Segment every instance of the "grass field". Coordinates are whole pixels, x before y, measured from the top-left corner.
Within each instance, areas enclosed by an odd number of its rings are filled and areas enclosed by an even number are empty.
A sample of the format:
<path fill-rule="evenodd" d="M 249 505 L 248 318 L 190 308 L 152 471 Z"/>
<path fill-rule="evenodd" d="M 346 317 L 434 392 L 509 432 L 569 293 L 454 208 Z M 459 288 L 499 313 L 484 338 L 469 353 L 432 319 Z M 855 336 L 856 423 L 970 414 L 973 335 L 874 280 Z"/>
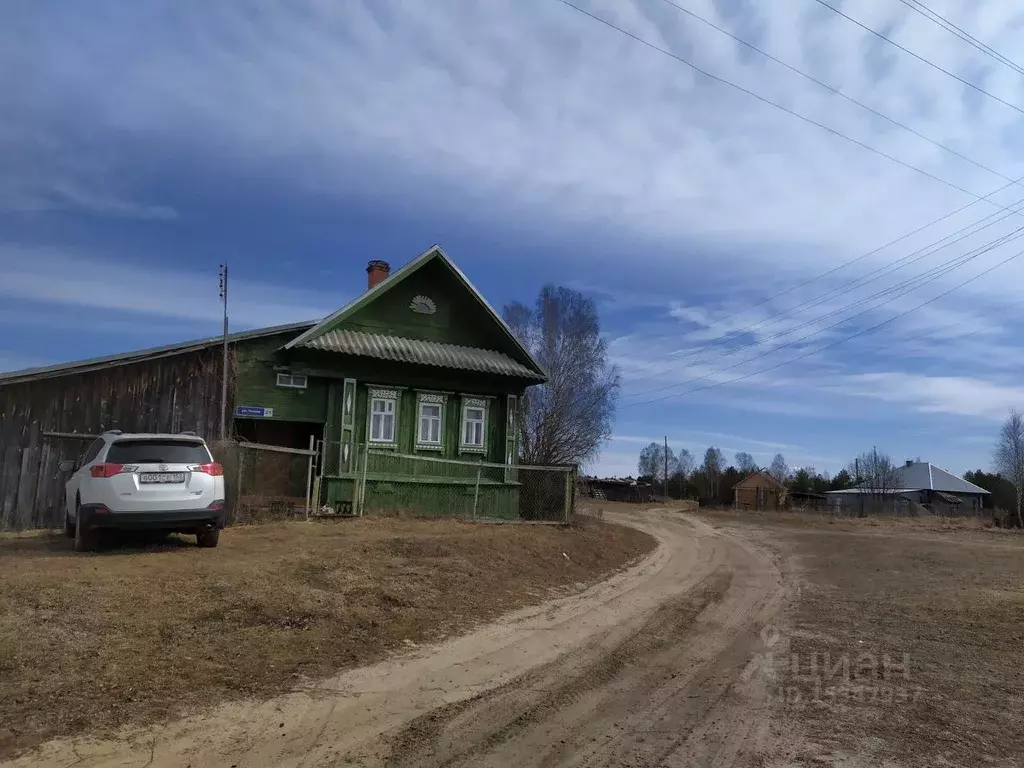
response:
<path fill-rule="evenodd" d="M 830 522 L 828 516 L 701 511 L 703 519 L 776 548 L 796 588 L 783 626 L 764 632 L 765 652 L 775 654 L 777 721 L 797 747 L 792 764 L 812 766 L 1024 766 L 1024 535 L 984 528 L 979 521 L 964 518 L 846 519 Z"/>
<path fill-rule="evenodd" d="M 592 521 L 572 527 L 470 524 L 447 520 L 419 521 L 367 518 L 319 523 L 287 523 L 225 529 L 218 550 L 199 550 L 192 539 L 174 537 L 146 546 L 113 547 L 97 553 L 75 554 L 69 540 L 47 532 L 0 537 L 0 759 L 51 737 L 156 720 L 229 698 L 270 696 L 344 668 L 371 662 L 400 647 L 433 641 L 510 610 L 608 575 L 652 549 L 653 539 L 638 531 Z"/>

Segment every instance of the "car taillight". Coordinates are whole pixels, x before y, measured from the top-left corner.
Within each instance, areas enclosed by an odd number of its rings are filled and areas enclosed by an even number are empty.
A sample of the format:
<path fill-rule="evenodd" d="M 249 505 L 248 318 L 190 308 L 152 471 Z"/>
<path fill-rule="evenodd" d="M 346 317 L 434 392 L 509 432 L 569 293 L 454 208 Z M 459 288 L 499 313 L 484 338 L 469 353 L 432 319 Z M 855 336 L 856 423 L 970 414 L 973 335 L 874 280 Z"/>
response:
<path fill-rule="evenodd" d="M 220 511 L 224 509 L 224 500 L 216 500 L 209 505 L 208 508 L 211 511 Z"/>
<path fill-rule="evenodd" d="M 123 465 L 119 464 L 104 463 L 104 464 L 95 465 L 91 467 L 90 471 L 92 478 L 109 478 L 125 471 L 131 471 L 131 468 L 127 468 Z"/>
<path fill-rule="evenodd" d="M 204 473 L 213 476 L 223 476 L 224 472 L 224 468 L 221 464 L 214 462 L 210 462 L 190 467 L 191 471 L 195 472 Z"/>

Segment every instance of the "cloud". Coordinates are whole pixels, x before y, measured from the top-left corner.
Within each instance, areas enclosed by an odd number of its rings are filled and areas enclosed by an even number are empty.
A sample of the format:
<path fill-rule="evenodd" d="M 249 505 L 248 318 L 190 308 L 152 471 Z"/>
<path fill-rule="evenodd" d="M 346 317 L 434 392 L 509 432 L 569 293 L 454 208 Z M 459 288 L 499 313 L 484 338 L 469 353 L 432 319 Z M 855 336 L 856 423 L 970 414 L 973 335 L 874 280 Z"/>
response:
<path fill-rule="evenodd" d="M 145 204 L 112 196 L 108 194 L 86 189 L 71 183 L 57 183 L 46 189 L 19 188 L 10 179 L 5 183 L 0 181 L 0 212 L 17 213 L 35 213 L 63 211 L 118 218 L 163 221 L 171 221 L 178 218 L 178 212 L 170 206 Z"/>
<path fill-rule="evenodd" d="M 126 320 L 146 318 L 147 324 L 158 318 L 219 326 L 222 312 L 218 297 L 216 272 L 205 274 L 168 267 L 157 268 L 107 261 L 92 254 L 54 248 L 0 244 L 0 264 L 4 277 L 0 284 L 0 296 L 10 301 L 29 302 L 35 305 L 91 308 L 115 314 Z M 234 328 L 254 328 L 314 319 L 330 313 L 343 303 L 338 295 L 232 278 L 229 311 Z"/>
<path fill-rule="evenodd" d="M 718 84 L 555 2 L 530 0 L 483 10 L 450 2 L 421 7 L 391 3 L 348 3 L 335 7 L 220 7 L 176 5 L 163 16 L 110 3 L 90 6 L 88 25 L 81 24 L 84 9 L 25 15 L 24 23 L 52 54 L 37 62 L 35 101 L 18 88 L 14 105 L 46 116 L 67 103 L 83 122 L 191 147 L 265 169 L 287 167 L 288 183 L 392 193 L 400 179 L 459 188 L 467 200 L 563 225 L 607 224 L 665 244 L 722 245 L 784 273 L 841 261 L 970 198 Z M 1013 136 L 1021 115 L 988 99 L 970 103 L 957 83 L 894 50 L 876 46 L 866 33 L 823 9 L 799 3 L 768 9 L 695 0 L 687 6 L 885 112 L 1013 177 L 1024 168 Z M 1005 183 L 997 176 L 965 163 L 831 95 L 660 3 L 592 0 L 586 8 L 727 78 L 981 195 Z M 875 1 L 857 13 L 955 72 L 971 71 L 1011 99 L 1011 81 L 980 53 L 941 37 L 946 34 L 895 4 Z M 990 41 L 995 47 L 1012 42 L 1013 8 L 989 1 L 984 7 L 987 29 L 1006 24 Z M 11 67 L 32 52 L 11 33 L 5 57 Z M 372 177 L 353 174 L 353 164 L 376 170 Z"/>
<path fill-rule="evenodd" d="M 896 403 L 920 413 L 942 413 L 996 420 L 1003 420 L 1011 408 L 1020 408 L 1024 402 L 1024 386 L 983 380 L 968 376 L 924 376 L 901 372 L 855 374 L 835 383 L 834 389 L 839 392 Z"/>
<path fill-rule="evenodd" d="M 82 213 L 119 227 L 138 219 L 177 233 L 195 217 L 187 197 L 145 182 L 160 162 L 190 161 L 196 190 L 214 183 L 263 185 L 288 200 L 310 191 L 329 199 L 395 207 L 443 222 L 445 210 L 487 228 L 527 230 L 551 246 L 542 256 L 521 248 L 523 272 L 574 283 L 596 295 L 609 322 L 610 349 L 624 376 L 623 413 L 644 413 L 643 399 L 668 395 L 667 404 L 769 421 L 778 416 L 843 419 L 847 429 L 883 410 L 991 418 L 1018 395 L 1008 376 L 1022 328 L 1015 311 L 992 311 L 1019 300 L 1024 258 L 890 323 L 883 330 L 816 352 L 964 282 L 1012 252 L 1009 245 L 941 275 L 932 269 L 1018 227 L 1018 214 L 938 251 L 942 238 L 1024 198 L 1024 188 L 1013 184 L 984 203 L 724 86 L 552 0 L 473 5 L 451 0 L 419 5 L 388 0 L 324 4 L 125 4 L 101 0 L 85 6 L 25 4 L 4 11 L 0 43 L 0 213 L 55 211 Z M 812 2 L 760 4 L 726 0 L 679 0 L 685 7 L 993 170 L 965 162 L 773 64 L 658 0 L 578 0 L 585 8 L 754 92 L 980 196 L 1024 175 L 1021 113 L 971 91 Z M 218 323 L 214 277 L 146 266 L 125 247 L 95 252 L 68 238 L 66 246 L 0 245 L 0 298 L 39 307 L 86 307 L 104 314 L 104 322 Z M 864 0 L 845 11 L 944 67 L 1023 107 L 1019 77 L 896 2 Z M 332 311 L 343 299 L 311 287 L 233 281 L 232 322 L 242 327 L 309 318 Z M 998 50 L 1014 50 L 1024 16 L 1012 3 L 987 1 L 948 7 L 948 16 Z M 968 204 L 968 208 L 890 246 L 884 244 Z M 924 258 L 869 282 L 873 275 L 921 252 Z M 722 436 L 746 428 L 723 423 Z"/>

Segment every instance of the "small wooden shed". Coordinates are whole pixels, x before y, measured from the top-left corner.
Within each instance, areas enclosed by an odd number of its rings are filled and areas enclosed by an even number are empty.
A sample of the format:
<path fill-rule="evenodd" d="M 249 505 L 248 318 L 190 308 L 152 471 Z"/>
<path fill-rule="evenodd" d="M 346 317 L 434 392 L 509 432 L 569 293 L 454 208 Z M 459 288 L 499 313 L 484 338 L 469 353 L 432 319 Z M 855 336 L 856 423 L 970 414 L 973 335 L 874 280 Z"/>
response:
<path fill-rule="evenodd" d="M 734 486 L 734 507 L 742 509 L 780 509 L 786 499 L 787 489 L 768 474 L 760 472 L 756 472 L 749 475 Z"/>

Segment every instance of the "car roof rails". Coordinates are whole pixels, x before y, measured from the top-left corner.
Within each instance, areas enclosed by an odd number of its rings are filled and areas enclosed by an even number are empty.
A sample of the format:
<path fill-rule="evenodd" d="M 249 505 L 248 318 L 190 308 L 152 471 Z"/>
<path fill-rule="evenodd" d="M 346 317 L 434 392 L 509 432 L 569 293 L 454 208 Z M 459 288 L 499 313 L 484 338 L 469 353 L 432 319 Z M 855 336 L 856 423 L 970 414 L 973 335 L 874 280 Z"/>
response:
<path fill-rule="evenodd" d="M 182 431 L 178 434 L 189 436 L 197 436 L 196 432 L 191 430 L 186 430 L 188 431 Z"/>
<path fill-rule="evenodd" d="M 106 430 L 102 433 L 105 434 L 110 434 L 119 435 L 123 434 L 122 430 L 116 429 L 109 429 L 111 430 Z"/>

